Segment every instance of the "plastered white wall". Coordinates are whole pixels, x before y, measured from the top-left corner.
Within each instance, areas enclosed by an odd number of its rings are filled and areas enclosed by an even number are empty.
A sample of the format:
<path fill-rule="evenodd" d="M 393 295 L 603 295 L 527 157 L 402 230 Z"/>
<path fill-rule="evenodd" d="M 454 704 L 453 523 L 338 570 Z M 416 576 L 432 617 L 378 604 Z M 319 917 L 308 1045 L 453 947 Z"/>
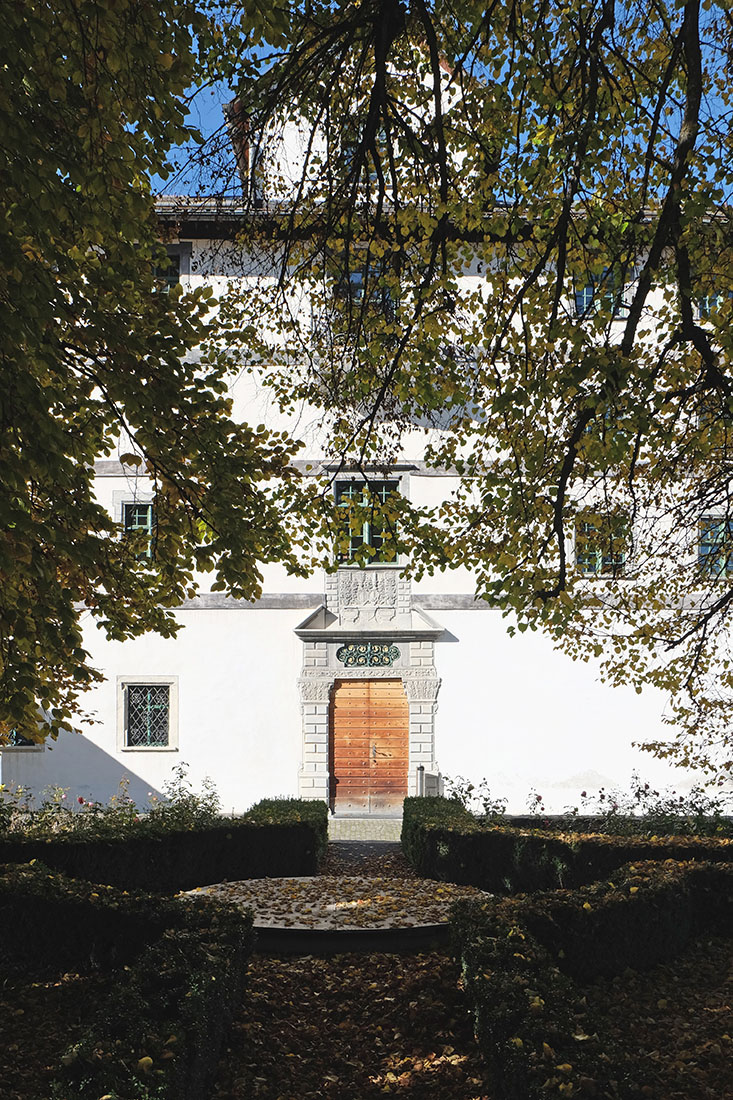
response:
<path fill-rule="evenodd" d="M 627 789 L 633 770 L 657 786 L 669 785 L 679 791 L 687 789 L 697 778 L 633 747 L 635 741 L 670 738 L 671 731 L 662 721 L 665 697 L 651 688 L 638 696 L 631 688 L 613 688 L 600 682 L 597 664 L 577 662 L 554 649 L 546 636 L 529 632 L 510 637 L 499 610 L 435 612 L 447 632 L 436 644 L 436 667 L 442 680 L 436 722 L 436 757 L 444 775 L 461 775 L 475 782 L 486 777 L 492 792 L 509 799 L 509 812 L 526 812 L 530 787 L 541 793 L 547 812 L 558 812 L 578 804 L 580 793 L 616 786 Z"/>
<path fill-rule="evenodd" d="M 293 633 L 304 611 L 258 610 L 194 610 L 178 613 L 186 627 L 174 641 L 151 636 L 124 643 L 108 643 L 91 627 L 86 638 L 93 660 L 110 677 L 84 699 L 97 724 L 85 725 L 83 735 L 67 734 L 41 752 L 20 750 L 2 752 L 2 781 L 30 785 L 37 791 L 53 783 L 69 789 L 69 796 L 107 800 L 125 775 L 135 801 L 144 806 L 150 791 L 159 795 L 175 764 L 185 760 L 194 787 L 207 775 L 214 779 L 225 810 L 239 812 L 261 797 L 296 794 L 303 735 L 296 683 L 302 666 L 302 644 Z M 542 634 L 509 635 L 498 610 L 435 611 L 434 616 L 446 630 L 435 646 L 436 669 L 441 681 L 436 722 L 436 757 L 444 775 L 488 780 L 492 792 L 509 800 L 509 812 L 524 812 L 532 787 L 541 794 L 548 813 L 578 805 L 581 791 L 627 787 L 633 770 L 656 786 L 686 790 L 697 778 L 635 749 L 633 741 L 670 736 L 662 721 L 665 699 L 652 689 L 638 696 L 630 689 L 608 687 L 599 681 L 597 665 L 575 662 L 556 650 Z M 179 743 L 177 751 L 116 751 L 118 677 L 177 676 L 179 695 Z"/>
<path fill-rule="evenodd" d="M 151 634 L 125 643 L 109 642 L 90 624 L 85 637 L 92 663 L 109 677 L 84 697 L 84 705 L 95 723 L 83 723 L 84 735 L 67 733 L 43 751 L 11 750 L 2 754 L 2 779 L 4 783 L 29 785 L 38 791 L 53 783 L 70 788 L 70 800 L 80 796 L 107 802 L 124 776 L 130 780 L 130 793 L 140 805 L 148 802 L 148 791 L 159 795 L 174 766 L 183 761 L 189 766 L 189 777 L 196 789 L 207 774 L 215 781 L 224 810 L 240 812 L 261 797 L 296 794 L 301 748 L 301 715 L 296 683 L 302 662 L 300 644 L 293 631 L 304 612 L 272 610 L 198 610 L 178 613 L 184 628 L 176 639 L 163 639 Z M 117 751 L 117 676 L 145 678 L 151 676 L 177 676 L 179 724 L 178 750 L 172 751 L 146 749 Z"/>
<path fill-rule="evenodd" d="M 107 800 L 126 776 L 134 799 L 144 805 L 150 792 L 159 795 L 175 764 L 185 761 L 194 787 L 207 775 L 215 781 L 225 810 L 241 811 L 260 797 L 295 794 L 302 751 L 302 724 L 296 683 L 302 667 L 302 647 L 293 630 L 305 616 L 304 610 L 213 610 L 191 609 L 178 612 L 185 629 L 173 640 L 150 635 L 123 643 L 109 643 L 87 615 L 84 639 L 93 663 L 109 677 L 82 700 L 91 717 L 81 735 L 66 733 L 43 750 L 10 750 L 0 753 L 0 776 L 5 783 L 31 785 L 36 791 L 53 784 L 69 788 L 69 796 Z M 500 612 L 486 609 L 430 612 L 446 630 L 434 649 L 437 673 L 441 679 L 436 726 L 436 756 L 443 773 L 477 780 L 486 777 L 495 793 L 508 798 L 510 811 L 523 812 L 530 787 L 538 790 L 549 812 L 577 804 L 580 792 L 627 785 L 633 769 L 656 785 L 687 788 L 695 779 L 634 748 L 633 741 L 668 738 L 670 731 L 663 725 L 664 697 L 650 690 L 638 697 L 631 689 L 611 688 L 599 682 L 597 665 L 574 662 L 555 650 L 545 636 L 528 633 L 510 639 Z M 178 680 L 179 737 L 176 751 L 117 750 L 118 677 L 172 676 Z M 287 420 L 253 371 L 244 371 L 230 382 L 236 416 L 277 429 L 288 428 L 308 445 L 298 456 L 316 461 L 324 455 L 322 413 L 303 405 Z M 268 278 L 263 264 L 249 263 L 229 246 L 194 241 L 190 286 L 209 281 L 223 292 L 231 278 Z M 322 573 L 303 581 L 276 564 L 263 567 L 264 595 L 323 591 Z M 414 586 L 417 593 L 468 596 L 474 591 L 470 572 L 464 569 L 425 576 Z M 99 498 L 114 516 L 120 493 L 131 499 L 150 490 L 150 482 L 130 476 L 100 477 L 96 484 Z M 409 494 L 415 503 L 432 508 L 456 486 L 455 478 L 409 474 Z M 406 435 L 404 461 L 417 463 L 431 431 L 415 428 Z M 212 574 L 202 576 L 202 592 L 207 592 Z"/>

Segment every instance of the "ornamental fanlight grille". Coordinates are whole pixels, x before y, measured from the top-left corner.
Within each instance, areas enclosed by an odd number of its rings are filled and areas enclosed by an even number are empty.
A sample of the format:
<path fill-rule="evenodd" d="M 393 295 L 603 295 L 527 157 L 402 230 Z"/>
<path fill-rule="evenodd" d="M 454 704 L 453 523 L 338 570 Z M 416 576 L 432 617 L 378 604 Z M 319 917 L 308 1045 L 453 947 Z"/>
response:
<path fill-rule="evenodd" d="M 400 650 L 394 644 L 384 643 L 361 642 L 344 645 L 338 649 L 336 655 L 337 659 L 347 667 L 370 667 L 389 666 L 400 657 Z"/>

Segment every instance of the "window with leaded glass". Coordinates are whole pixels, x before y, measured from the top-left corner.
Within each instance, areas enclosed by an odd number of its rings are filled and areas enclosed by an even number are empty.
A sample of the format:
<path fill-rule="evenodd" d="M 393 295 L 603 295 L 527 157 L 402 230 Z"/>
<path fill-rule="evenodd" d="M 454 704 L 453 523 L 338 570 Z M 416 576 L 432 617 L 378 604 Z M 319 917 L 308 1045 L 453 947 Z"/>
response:
<path fill-rule="evenodd" d="M 622 575 L 626 570 L 629 541 L 628 519 L 624 515 L 589 512 L 580 515 L 576 520 L 575 537 L 575 548 L 576 566 L 579 571 L 590 576 L 618 577 Z"/>
<path fill-rule="evenodd" d="M 154 527 L 154 512 L 152 503 L 139 502 L 123 503 L 122 510 L 123 529 L 127 535 L 137 535 L 142 548 L 137 556 L 141 558 L 150 557 L 152 553 L 152 546 Z"/>
<path fill-rule="evenodd" d="M 130 748 L 165 747 L 169 746 L 170 726 L 170 684 L 146 684 L 126 684 L 126 702 L 125 745 Z"/>
<path fill-rule="evenodd" d="M 373 562 L 396 561 L 392 540 L 385 537 L 384 531 L 385 523 L 381 512 L 391 496 L 397 494 L 399 486 L 397 481 L 345 481 L 336 483 L 336 502 L 344 511 L 344 532 L 348 539 L 347 549 L 339 549 L 337 555 L 339 561 L 351 561 L 360 557 L 362 547 L 369 547 L 368 560 Z"/>
<path fill-rule="evenodd" d="M 733 518 L 710 516 L 705 516 L 700 522 L 700 534 L 698 548 L 698 564 L 702 572 L 709 576 L 718 577 L 733 574 Z"/>

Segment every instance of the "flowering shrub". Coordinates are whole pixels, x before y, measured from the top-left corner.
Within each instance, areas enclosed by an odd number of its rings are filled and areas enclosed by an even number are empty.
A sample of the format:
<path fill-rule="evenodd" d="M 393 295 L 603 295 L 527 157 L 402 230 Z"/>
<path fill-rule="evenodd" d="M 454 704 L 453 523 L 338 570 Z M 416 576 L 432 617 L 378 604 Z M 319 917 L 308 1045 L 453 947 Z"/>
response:
<path fill-rule="evenodd" d="M 547 816 L 543 795 L 532 787 L 526 799 L 527 814 L 534 819 L 531 823 L 522 818 L 522 824 L 535 828 L 547 828 L 578 832 L 598 832 L 611 835 L 630 836 L 733 836 L 733 823 L 727 815 L 733 814 L 733 794 L 698 783 L 685 794 L 670 790 L 657 790 L 648 782 L 643 782 L 637 773 L 632 773 L 629 792 L 602 788 L 597 793 L 581 792 L 580 804 L 566 810 L 564 814 Z M 507 800 L 491 794 L 486 778 L 475 784 L 461 776 L 444 779 L 446 794 L 486 825 L 511 824 L 513 819 L 506 817 Z"/>
<path fill-rule="evenodd" d="M 214 783 L 208 776 L 203 779 L 200 792 L 195 792 L 188 778 L 188 769 L 186 764 L 182 762 L 173 768 L 173 778 L 164 784 L 164 799 L 160 800 L 155 796 L 151 796 L 151 808 L 148 814 L 149 821 L 173 829 L 201 827 L 214 823 L 220 816 L 220 799 Z"/>
<path fill-rule="evenodd" d="M 493 795 L 485 778 L 475 785 L 460 775 L 453 778 L 445 777 L 444 786 L 447 797 L 459 802 L 464 808 L 490 822 L 494 823 L 502 819 L 506 812 L 507 800 Z"/>
<path fill-rule="evenodd" d="M 617 835 L 678 835 L 703 836 L 730 835 L 733 831 L 730 821 L 724 818 L 733 811 L 733 793 L 718 790 L 712 792 L 703 784 L 697 784 L 684 794 L 669 789 L 660 791 L 652 787 L 649 782 L 643 782 L 637 773 L 632 773 L 630 793 L 614 789 L 607 791 L 602 787 L 596 794 L 581 793 L 581 805 L 568 811 L 570 828 L 574 819 L 593 818 L 593 831 Z"/>
<path fill-rule="evenodd" d="M 0 786 L 0 835 L 41 839 L 67 834 L 118 838 L 141 832 L 161 832 L 206 826 L 218 821 L 220 809 L 219 797 L 213 782 L 206 776 L 202 782 L 200 791 L 196 792 L 188 778 L 188 768 L 184 762 L 173 768 L 173 776 L 164 786 L 164 798 L 150 794 L 150 808 L 142 810 L 129 795 L 129 781 L 126 777 L 121 780 L 117 793 L 105 804 L 80 795 L 69 797 L 69 789 L 56 786 L 45 789 L 38 806 L 28 788 Z"/>

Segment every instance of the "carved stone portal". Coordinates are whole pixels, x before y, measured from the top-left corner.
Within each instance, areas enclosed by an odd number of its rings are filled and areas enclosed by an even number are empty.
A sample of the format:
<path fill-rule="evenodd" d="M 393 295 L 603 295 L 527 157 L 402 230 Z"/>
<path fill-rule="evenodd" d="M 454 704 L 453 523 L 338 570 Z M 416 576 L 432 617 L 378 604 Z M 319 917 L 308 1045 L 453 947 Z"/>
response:
<path fill-rule="evenodd" d="M 394 572 L 384 572 L 365 570 L 345 570 L 337 575 L 339 617 L 342 625 L 363 625 L 368 623 L 387 624 L 395 619 L 397 612 L 398 582 Z"/>

